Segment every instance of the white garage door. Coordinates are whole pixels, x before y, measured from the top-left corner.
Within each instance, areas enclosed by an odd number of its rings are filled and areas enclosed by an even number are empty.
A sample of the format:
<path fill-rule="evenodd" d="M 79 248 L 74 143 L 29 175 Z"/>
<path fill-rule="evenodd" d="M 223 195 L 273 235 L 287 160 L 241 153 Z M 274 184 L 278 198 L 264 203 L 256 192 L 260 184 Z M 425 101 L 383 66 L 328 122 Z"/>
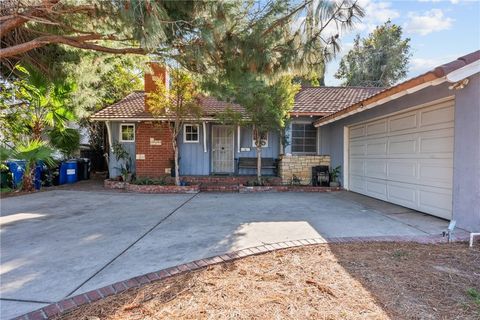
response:
<path fill-rule="evenodd" d="M 454 100 L 449 100 L 437 104 L 415 109 L 372 121 L 355 125 L 349 128 L 349 186 L 350 190 L 444 218 L 450 219 L 452 215 L 453 148 L 454 142 Z"/>

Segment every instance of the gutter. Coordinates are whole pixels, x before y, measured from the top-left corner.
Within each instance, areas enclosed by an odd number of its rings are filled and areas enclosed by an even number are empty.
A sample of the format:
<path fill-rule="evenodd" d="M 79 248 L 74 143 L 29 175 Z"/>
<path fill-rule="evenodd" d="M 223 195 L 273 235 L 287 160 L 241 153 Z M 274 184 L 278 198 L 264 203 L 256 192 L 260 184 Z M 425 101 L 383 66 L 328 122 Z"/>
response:
<path fill-rule="evenodd" d="M 153 118 L 116 118 L 94 117 L 90 117 L 90 120 L 95 121 L 110 121 L 125 122 L 129 122 L 136 121 L 134 122 L 149 121 L 175 121 L 175 119 L 171 118 L 161 117 Z M 217 119 L 213 118 L 208 118 L 202 117 L 204 118 L 200 118 L 182 119 L 185 121 L 214 121 Z"/>
<path fill-rule="evenodd" d="M 319 127 L 344 118 L 349 116 L 372 108 L 385 103 L 399 98 L 406 95 L 413 93 L 430 86 L 436 86 L 446 81 L 446 77 L 437 77 L 432 71 L 422 76 L 410 80 L 380 92 L 364 100 L 354 104 L 346 108 L 318 120 L 314 124 L 315 127 Z"/>

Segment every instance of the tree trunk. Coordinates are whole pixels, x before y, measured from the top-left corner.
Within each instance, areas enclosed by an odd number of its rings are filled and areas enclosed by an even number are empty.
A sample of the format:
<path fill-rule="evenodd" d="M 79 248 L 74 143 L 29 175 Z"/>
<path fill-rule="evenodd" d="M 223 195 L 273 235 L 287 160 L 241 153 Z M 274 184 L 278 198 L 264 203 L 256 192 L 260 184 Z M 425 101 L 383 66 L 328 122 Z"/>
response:
<path fill-rule="evenodd" d="M 257 145 L 256 149 L 257 151 L 257 181 L 260 186 L 262 184 L 261 171 L 261 166 L 262 168 L 261 161 L 261 152 L 262 147 Z"/>
<path fill-rule="evenodd" d="M 27 164 L 26 167 L 23 177 L 22 186 L 22 190 L 25 191 L 32 191 L 34 190 L 33 179 L 35 172 L 35 165 L 31 166 L 30 164 Z"/>
<path fill-rule="evenodd" d="M 175 172 L 175 183 L 178 187 L 180 185 L 179 168 L 179 155 L 177 142 L 175 137 L 172 142 L 173 142 L 174 154 Z"/>

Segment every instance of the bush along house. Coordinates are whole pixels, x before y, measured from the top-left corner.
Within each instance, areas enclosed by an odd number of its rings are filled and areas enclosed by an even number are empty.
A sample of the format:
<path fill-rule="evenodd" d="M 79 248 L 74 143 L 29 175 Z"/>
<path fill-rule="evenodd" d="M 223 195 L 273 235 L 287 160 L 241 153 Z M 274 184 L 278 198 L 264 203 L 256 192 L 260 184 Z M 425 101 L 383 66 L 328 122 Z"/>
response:
<path fill-rule="evenodd" d="M 457 226 L 472 231 L 480 231 L 480 51 L 476 51 L 408 80 L 388 88 L 338 87 L 303 87 L 296 96 L 291 116 L 283 137 L 277 132 L 268 132 L 262 152 L 262 175 L 278 176 L 277 181 L 283 184 L 316 184 L 325 167 L 334 168 L 344 189 L 349 190 L 457 222 Z M 256 175 L 254 142 L 252 138 L 252 128 L 222 125 L 215 116 L 229 108 L 241 112 L 243 107 L 205 96 L 200 98 L 202 113 L 200 119 L 185 124 L 178 140 L 180 159 L 180 176 L 210 177 L 213 181 L 218 174 L 238 177 Z M 167 119 L 159 120 L 146 111 L 146 96 L 154 87 L 154 79 L 168 80 L 167 69 L 153 64 L 153 74 L 145 75 L 145 91 L 132 93 L 120 101 L 96 113 L 91 119 L 106 122 L 109 144 L 120 143 L 130 156 L 132 169 L 138 177 L 158 177 L 169 175 L 172 169 L 173 152 Z M 122 173 L 110 146 L 109 177 L 116 177 Z"/>
<path fill-rule="evenodd" d="M 330 156 L 320 154 L 321 137 L 317 134 L 321 131 L 313 126 L 314 122 L 324 116 L 340 110 L 379 91 L 379 88 L 308 87 L 303 89 L 297 94 L 289 125 L 286 129 L 286 141 L 282 143 L 281 135 L 274 131 L 267 133 L 262 151 L 262 175 L 280 177 L 283 184 L 297 183 L 312 184 L 312 166 L 330 166 Z M 119 143 L 127 152 L 131 161 L 131 170 L 138 177 L 156 178 L 171 174 L 174 156 L 168 120 L 156 118 L 147 111 L 147 96 L 155 87 L 155 81 L 160 79 L 168 84 L 168 72 L 165 67 L 151 63 L 152 74 L 145 74 L 145 91 L 135 91 L 116 103 L 101 110 L 92 116 L 92 120 L 105 122 L 110 146 L 109 161 L 109 176 L 113 178 L 122 174 L 121 170 L 122 166 L 113 151 L 112 146 Z M 252 176 L 256 174 L 256 154 L 251 127 L 234 126 L 221 124 L 215 116 L 229 108 L 241 113 L 243 109 L 240 105 L 224 102 L 212 97 L 202 96 L 199 100 L 202 111 L 201 117 L 185 124 L 178 140 L 180 158 L 179 169 L 181 176 L 210 176 L 215 175 Z"/>

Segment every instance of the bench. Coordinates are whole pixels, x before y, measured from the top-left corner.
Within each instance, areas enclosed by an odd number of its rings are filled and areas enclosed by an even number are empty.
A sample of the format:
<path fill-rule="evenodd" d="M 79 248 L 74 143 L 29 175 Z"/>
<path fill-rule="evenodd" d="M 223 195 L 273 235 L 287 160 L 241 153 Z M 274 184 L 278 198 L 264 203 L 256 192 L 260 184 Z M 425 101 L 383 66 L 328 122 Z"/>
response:
<path fill-rule="evenodd" d="M 257 167 L 257 158 L 243 157 L 238 159 L 238 171 L 241 169 L 256 169 Z M 278 174 L 277 173 L 278 163 L 278 159 L 270 158 L 262 158 L 261 165 L 261 169 L 273 169 L 274 175 Z"/>

